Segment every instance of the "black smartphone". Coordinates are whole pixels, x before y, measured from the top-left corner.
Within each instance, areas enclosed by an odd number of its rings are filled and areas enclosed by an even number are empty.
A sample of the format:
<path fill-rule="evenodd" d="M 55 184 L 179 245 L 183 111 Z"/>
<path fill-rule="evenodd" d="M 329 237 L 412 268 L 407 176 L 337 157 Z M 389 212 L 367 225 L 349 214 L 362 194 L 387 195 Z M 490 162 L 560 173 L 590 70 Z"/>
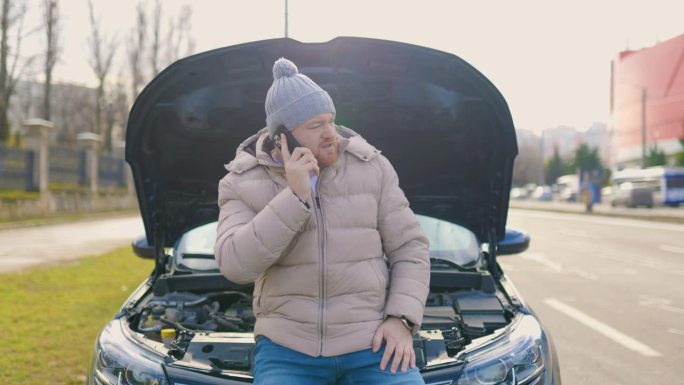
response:
<path fill-rule="evenodd" d="M 288 148 L 290 155 L 294 150 L 295 148 L 299 147 L 303 147 L 295 138 L 293 134 L 283 125 L 280 125 L 277 129 L 273 138 L 274 142 L 278 148 L 282 148 L 281 145 L 280 135 L 283 134 L 285 135 L 287 139 Z"/>

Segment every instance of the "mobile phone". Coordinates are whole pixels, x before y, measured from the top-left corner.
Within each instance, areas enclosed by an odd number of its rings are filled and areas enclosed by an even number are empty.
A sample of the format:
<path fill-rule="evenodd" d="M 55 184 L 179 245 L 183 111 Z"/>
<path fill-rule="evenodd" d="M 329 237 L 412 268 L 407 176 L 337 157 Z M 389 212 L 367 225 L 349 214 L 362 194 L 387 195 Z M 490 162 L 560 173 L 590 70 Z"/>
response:
<path fill-rule="evenodd" d="M 273 138 L 273 140 L 278 148 L 282 148 L 280 137 L 281 133 L 285 135 L 287 139 L 288 149 L 291 154 L 295 148 L 299 147 L 303 147 L 295 138 L 293 134 L 283 125 L 280 125 L 277 129 Z"/>

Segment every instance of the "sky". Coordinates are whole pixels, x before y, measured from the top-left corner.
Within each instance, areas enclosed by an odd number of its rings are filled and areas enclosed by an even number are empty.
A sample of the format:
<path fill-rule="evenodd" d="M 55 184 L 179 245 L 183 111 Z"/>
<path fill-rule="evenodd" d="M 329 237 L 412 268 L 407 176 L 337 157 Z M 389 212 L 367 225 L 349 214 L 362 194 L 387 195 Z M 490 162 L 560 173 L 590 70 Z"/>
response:
<path fill-rule="evenodd" d="M 540 0 L 487 1 L 427 0 L 416 1 L 392 0 L 288 0 L 289 37 L 304 42 L 325 42 L 337 36 L 358 36 L 393 40 L 426 46 L 455 54 L 480 70 L 500 91 L 508 102 L 516 127 L 539 132 L 546 128 L 567 125 L 584 131 L 594 122 L 607 122 L 609 114 L 610 63 L 620 51 L 648 47 L 684 33 L 684 0 L 623 1 L 605 0 L 544 1 Z M 163 0 L 165 15 L 176 14 L 184 3 L 193 7 L 191 27 L 196 52 L 247 42 L 284 36 L 284 0 Z M 86 39 L 90 30 L 86 0 L 59 0 L 62 17 L 63 51 L 54 76 L 57 81 L 93 85 L 96 80 L 87 62 Z M 126 42 L 132 31 L 137 0 L 92 0 L 103 30 L 118 37 L 120 42 L 114 72 L 125 75 Z M 30 10 L 26 22 L 28 27 L 39 25 L 40 0 L 28 0 Z M 26 43 L 26 53 L 39 52 L 42 35 L 35 33 Z"/>

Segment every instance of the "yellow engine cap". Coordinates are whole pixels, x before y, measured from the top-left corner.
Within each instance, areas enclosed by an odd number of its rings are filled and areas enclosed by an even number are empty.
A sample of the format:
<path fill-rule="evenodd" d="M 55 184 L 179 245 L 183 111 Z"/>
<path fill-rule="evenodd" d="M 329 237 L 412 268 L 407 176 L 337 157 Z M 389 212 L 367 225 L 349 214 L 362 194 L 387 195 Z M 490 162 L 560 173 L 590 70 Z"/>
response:
<path fill-rule="evenodd" d="M 176 331 L 177 330 L 168 328 L 166 329 L 162 329 L 161 332 L 161 337 L 164 338 L 175 338 L 176 336 Z"/>

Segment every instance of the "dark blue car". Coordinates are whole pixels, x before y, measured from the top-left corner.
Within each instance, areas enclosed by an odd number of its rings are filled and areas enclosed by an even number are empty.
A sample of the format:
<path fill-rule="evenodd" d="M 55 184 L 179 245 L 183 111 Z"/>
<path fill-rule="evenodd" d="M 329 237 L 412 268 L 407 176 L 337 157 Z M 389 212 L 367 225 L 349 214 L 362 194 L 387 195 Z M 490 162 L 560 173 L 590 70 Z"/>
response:
<path fill-rule="evenodd" d="M 299 69 L 327 90 L 335 101 L 338 122 L 354 129 L 382 151 L 395 167 L 403 189 L 430 240 L 431 282 L 421 331 L 414 339 L 417 363 L 427 384 L 481 385 L 560 384 L 559 365 L 551 339 L 497 263 L 497 255 L 518 253 L 528 248 L 529 236 L 505 229 L 513 163 L 518 149 L 511 115 L 502 94 L 480 73 L 457 56 L 423 47 L 394 42 L 359 38 L 338 38 L 326 43 L 305 44 L 289 39 L 276 39 L 223 48 L 182 59 L 159 74 L 142 92 L 131 111 L 127 134 L 126 158 L 132 169 L 146 234 L 133 244 L 138 255 L 155 259 L 155 268 L 98 336 L 88 384 L 249 384 L 253 340 L 252 286 L 232 283 L 219 273 L 213 254 L 218 214 L 217 185 L 240 142 L 264 126 L 264 97 L 272 81 L 271 64 L 280 57 L 287 57 L 298 63 Z"/>

